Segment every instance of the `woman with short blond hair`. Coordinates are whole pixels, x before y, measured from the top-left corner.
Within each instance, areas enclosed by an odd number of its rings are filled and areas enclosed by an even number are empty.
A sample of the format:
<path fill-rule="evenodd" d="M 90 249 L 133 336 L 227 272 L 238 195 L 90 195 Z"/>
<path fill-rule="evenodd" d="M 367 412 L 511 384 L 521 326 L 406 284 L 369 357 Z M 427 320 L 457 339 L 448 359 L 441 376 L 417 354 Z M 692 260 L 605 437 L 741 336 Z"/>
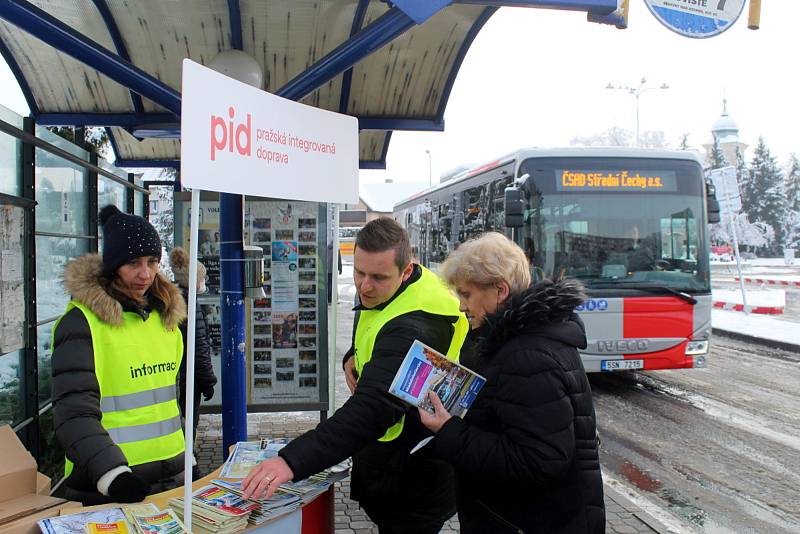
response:
<path fill-rule="evenodd" d="M 419 410 L 422 423 L 437 435 L 433 443 L 437 453 L 455 466 L 457 505 L 462 534 L 517 532 L 601 533 L 605 531 L 605 516 L 592 393 L 577 349 L 586 347 L 585 330 L 573 309 L 584 300 L 583 286 L 575 280 L 552 281 L 547 279 L 530 286 L 529 264 L 522 249 L 500 233 L 490 233 L 466 242 L 450 254 L 440 270 L 444 280 L 455 290 L 473 329 L 469 338 L 475 348 L 471 359 L 462 356 L 462 361 L 488 380 L 463 419 L 450 416 L 434 393 L 430 396 L 436 413 Z"/>

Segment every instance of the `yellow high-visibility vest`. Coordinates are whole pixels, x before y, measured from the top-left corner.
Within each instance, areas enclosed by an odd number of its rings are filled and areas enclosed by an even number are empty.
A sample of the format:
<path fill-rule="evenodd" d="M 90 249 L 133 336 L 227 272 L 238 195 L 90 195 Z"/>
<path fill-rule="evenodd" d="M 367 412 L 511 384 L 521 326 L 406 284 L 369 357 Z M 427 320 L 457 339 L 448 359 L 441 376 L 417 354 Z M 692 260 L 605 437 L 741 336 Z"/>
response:
<path fill-rule="evenodd" d="M 103 322 L 86 306 L 76 301 L 70 301 L 65 313 L 76 307 L 82 311 L 89 325 L 93 345 L 95 372 L 100 390 L 101 424 L 126 457 L 129 467 L 172 458 L 182 453 L 185 449 L 180 413 L 177 400 L 177 379 L 183 351 L 183 338 L 177 326 L 170 331 L 165 329 L 158 311 L 152 310 L 145 322 L 136 312 L 123 312 L 123 323 L 116 327 Z M 74 464 L 67 458 L 65 468 L 65 477 L 71 473 Z"/>
<path fill-rule="evenodd" d="M 454 325 L 454 332 L 446 356 L 453 361 L 458 361 L 460 351 L 469 329 L 469 324 L 464 314 L 459 311 L 459 301 L 439 278 L 421 265 L 422 273 L 420 279 L 410 285 L 382 310 L 362 310 L 357 324 L 354 347 L 355 351 L 355 368 L 360 378 L 364 366 L 370 361 L 376 338 L 385 324 L 398 316 L 415 311 L 423 311 L 431 314 L 458 318 Z M 397 423 L 390 427 L 379 441 L 390 441 L 398 437 L 402 431 L 404 422 L 404 415 Z"/>

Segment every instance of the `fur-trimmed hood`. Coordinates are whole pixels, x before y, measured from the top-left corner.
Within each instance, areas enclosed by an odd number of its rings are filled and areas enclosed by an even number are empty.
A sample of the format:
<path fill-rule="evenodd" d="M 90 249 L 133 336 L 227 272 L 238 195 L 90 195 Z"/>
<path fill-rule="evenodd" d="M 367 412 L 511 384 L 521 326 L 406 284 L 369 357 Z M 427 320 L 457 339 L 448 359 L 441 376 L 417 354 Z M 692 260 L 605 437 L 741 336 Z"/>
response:
<path fill-rule="evenodd" d="M 583 285 L 578 281 L 569 279 L 556 282 L 549 280 L 543 280 L 518 293 L 511 295 L 494 314 L 487 315 L 481 328 L 478 352 L 482 356 L 491 356 L 511 338 L 523 334 L 532 334 L 547 337 L 580 348 L 586 348 L 586 339 L 583 323 L 573 310 L 586 299 Z"/>
<path fill-rule="evenodd" d="M 97 254 L 87 254 L 72 260 L 66 265 L 64 273 L 64 286 L 73 299 L 79 301 L 93 311 L 101 321 L 117 326 L 122 324 L 123 304 L 112 296 L 104 289 L 103 264 L 101 256 Z M 162 305 L 163 311 L 159 308 L 165 329 L 171 330 L 179 325 L 186 317 L 187 311 L 185 302 L 179 289 L 159 272 L 157 276 L 170 295 L 170 304 L 166 307 Z"/>

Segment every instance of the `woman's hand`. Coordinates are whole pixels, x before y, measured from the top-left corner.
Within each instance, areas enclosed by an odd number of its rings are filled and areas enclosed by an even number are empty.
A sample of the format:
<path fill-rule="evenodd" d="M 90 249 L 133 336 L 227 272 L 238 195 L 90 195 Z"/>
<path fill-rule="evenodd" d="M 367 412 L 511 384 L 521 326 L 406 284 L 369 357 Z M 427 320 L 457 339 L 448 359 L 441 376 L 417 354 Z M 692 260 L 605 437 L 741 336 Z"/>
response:
<path fill-rule="evenodd" d="M 418 409 L 421 421 L 423 425 L 434 433 L 437 433 L 446 422 L 452 417 L 447 411 L 439 398 L 434 392 L 430 391 L 429 393 L 429 397 L 434 409 L 434 413 L 432 414 L 426 410 L 419 408 Z"/>
<path fill-rule="evenodd" d="M 293 479 L 293 472 L 284 459 L 278 456 L 264 461 L 252 470 L 242 482 L 241 487 L 244 498 L 252 500 L 269 499 L 275 491 L 280 485 Z"/>

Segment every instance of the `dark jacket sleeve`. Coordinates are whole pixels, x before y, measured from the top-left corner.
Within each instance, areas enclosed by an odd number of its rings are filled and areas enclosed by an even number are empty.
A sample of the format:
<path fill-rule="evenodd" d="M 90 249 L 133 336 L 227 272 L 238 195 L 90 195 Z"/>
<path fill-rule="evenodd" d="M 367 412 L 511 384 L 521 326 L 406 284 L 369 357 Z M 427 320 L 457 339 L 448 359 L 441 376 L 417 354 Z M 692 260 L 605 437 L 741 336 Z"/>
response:
<path fill-rule="evenodd" d="M 458 417 L 451 418 L 439 431 L 434 441 L 437 451 L 453 464 L 457 472 L 474 480 L 501 485 L 505 483 L 544 485 L 563 477 L 572 463 L 575 452 L 575 441 L 572 404 L 568 395 L 566 377 L 558 364 L 544 353 L 525 350 L 519 346 L 509 349 L 516 353 L 502 366 L 496 386 L 491 389 L 492 397 L 483 401 L 490 403 L 501 428 L 500 432 L 485 431 Z"/>
<path fill-rule="evenodd" d="M 52 359 L 53 377 L 53 398 L 54 426 L 56 437 L 77 470 L 85 472 L 95 485 L 100 477 L 114 467 L 128 464 L 125 456 L 101 425 L 100 394 L 99 384 L 95 372 L 92 338 L 88 323 L 80 309 L 73 308 L 61 320 L 55 330 Z"/>
<path fill-rule="evenodd" d="M 209 339 L 207 323 L 199 307 L 196 312 L 195 341 L 195 373 L 196 387 L 200 388 L 203 387 L 216 385 L 217 381 L 213 368 L 211 360 L 211 347 Z"/>
<path fill-rule="evenodd" d="M 332 416 L 312 430 L 295 439 L 279 452 L 292 470 L 297 481 L 342 461 L 378 439 L 405 414 L 409 407 L 402 401 L 388 393 L 388 389 L 408 350 L 416 338 L 442 352 L 447 350 L 453 332 L 452 319 L 419 312 L 413 312 L 394 319 L 386 324 L 377 336 L 372 357 L 363 369 L 354 394 Z"/>
<path fill-rule="evenodd" d="M 200 307 L 197 305 L 195 319 L 195 391 L 207 386 L 214 386 L 217 382 L 211 360 L 211 348 L 206 321 Z M 183 321 L 179 326 L 183 341 L 183 356 L 179 370 L 179 385 L 181 394 L 180 398 L 182 407 L 180 412 L 183 413 L 183 402 L 185 391 L 186 358 L 188 342 L 188 321 Z M 184 290 L 184 297 L 188 303 L 188 293 Z"/>

